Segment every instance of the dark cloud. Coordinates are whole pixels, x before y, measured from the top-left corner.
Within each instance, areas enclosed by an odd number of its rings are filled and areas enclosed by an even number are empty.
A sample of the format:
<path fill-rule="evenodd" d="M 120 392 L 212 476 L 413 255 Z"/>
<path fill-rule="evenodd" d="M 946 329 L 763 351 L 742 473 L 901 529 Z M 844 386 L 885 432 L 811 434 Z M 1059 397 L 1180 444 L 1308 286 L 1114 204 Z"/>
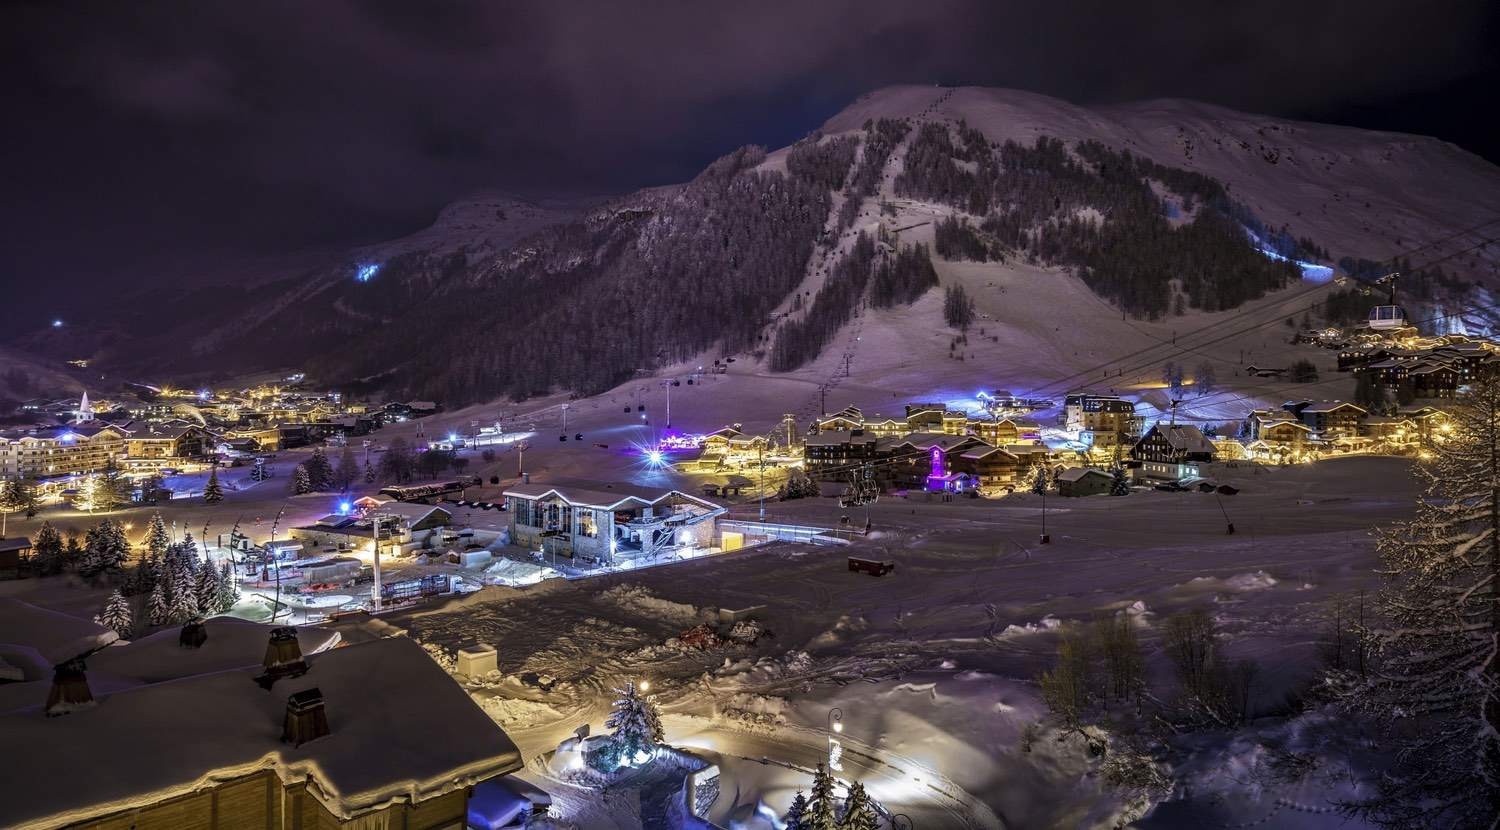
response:
<path fill-rule="evenodd" d="M 19 4 L 0 12 L 0 55 L 9 127 L 0 133 L 5 186 L 0 201 L 0 281 L 30 287 L 33 308 L 66 298 L 58 284 L 97 286 L 151 272 L 186 255 L 220 256 L 369 241 L 420 227 L 448 200 L 479 189 L 506 189 L 530 195 L 603 193 L 687 178 L 713 157 L 741 143 L 783 144 L 806 132 L 862 91 L 890 83 L 931 82 L 1015 86 L 1087 103 L 1161 96 L 1194 97 L 1244 109 L 1333 118 L 1346 111 L 1390 128 L 1424 131 L 1383 107 L 1495 70 L 1488 48 L 1495 29 L 1485 0 L 1259 3 L 986 2 L 845 0 L 753 3 L 669 2 L 457 3 L 322 0 L 318 2 Z"/>

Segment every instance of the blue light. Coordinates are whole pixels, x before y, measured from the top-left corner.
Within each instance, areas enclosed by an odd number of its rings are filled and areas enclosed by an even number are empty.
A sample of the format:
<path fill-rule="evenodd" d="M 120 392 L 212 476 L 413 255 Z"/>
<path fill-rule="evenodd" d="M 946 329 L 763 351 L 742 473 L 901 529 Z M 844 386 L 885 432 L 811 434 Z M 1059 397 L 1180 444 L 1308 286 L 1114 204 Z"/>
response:
<path fill-rule="evenodd" d="M 664 454 L 659 450 L 647 450 L 645 456 L 649 465 L 654 468 L 664 467 L 666 463 Z"/>
<path fill-rule="evenodd" d="M 377 262 L 373 264 L 364 264 L 357 266 L 355 277 L 356 282 L 367 283 L 375 276 L 381 267 Z"/>
<path fill-rule="evenodd" d="M 352 502 L 344 501 L 339 503 L 338 508 L 338 512 L 342 515 L 348 515 L 352 510 Z"/>
<path fill-rule="evenodd" d="M 59 436 L 59 440 L 63 443 L 73 443 L 78 437 L 72 433 L 65 433 Z"/>
<path fill-rule="evenodd" d="M 447 437 L 447 441 L 450 443 L 456 443 L 458 439 L 456 434 L 450 433 Z"/>
<path fill-rule="evenodd" d="M 59 319 L 54 319 L 51 324 L 53 328 L 61 328 L 64 324 L 63 320 Z"/>

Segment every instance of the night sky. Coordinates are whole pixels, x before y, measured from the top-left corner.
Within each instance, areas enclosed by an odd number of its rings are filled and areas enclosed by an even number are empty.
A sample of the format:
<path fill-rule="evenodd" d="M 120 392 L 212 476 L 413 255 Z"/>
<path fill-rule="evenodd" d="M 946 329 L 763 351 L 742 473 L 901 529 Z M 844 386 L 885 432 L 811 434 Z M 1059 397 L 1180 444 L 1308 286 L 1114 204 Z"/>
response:
<path fill-rule="evenodd" d="M 6 113 L 0 194 L 0 322 L 29 327 L 87 298 L 166 276 L 212 281 L 225 275 L 208 264 L 389 238 L 426 225 L 443 204 L 477 190 L 506 190 L 534 198 L 583 198 L 689 179 L 709 160 L 743 143 L 784 146 L 864 92 L 896 82 L 1013 86 L 1088 104 L 1167 96 L 1195 98 L 1243 110 L 1435 135 L 1500 161 L 1493 105 L 1500 76 L 1495 5 L 1481 0 L 1258 3 L 979 2 L 853 0 L 737 3 L 450 3 L 299 2 L 11 3 L 0 12 L 0 63 Z"/>

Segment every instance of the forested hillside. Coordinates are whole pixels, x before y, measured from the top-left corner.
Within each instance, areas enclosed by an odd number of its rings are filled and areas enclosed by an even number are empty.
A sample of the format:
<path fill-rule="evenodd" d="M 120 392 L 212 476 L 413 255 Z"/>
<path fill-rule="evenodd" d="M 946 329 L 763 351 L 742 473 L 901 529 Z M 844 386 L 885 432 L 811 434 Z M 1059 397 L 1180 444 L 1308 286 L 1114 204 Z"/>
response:
<path fill-rule="evenodd" d="M 1168 167 L 1090 141 L 1067 147 L 1059 140 L 1044 136 L 1028 147 L 1010 141 L 994 146 L 982 134 L 960 123 L 955 138 L 946 124 L 924 124 L 907 154 L 905 171 L 896 180 L 896 194 L 948 204 L 974 217 L 951 217 L 940 223 L 935 237 L 940 256 L 979 260 L 1002 259 L 1010 252 L 1032 262 L 1069 266 L 1096 292 L 1134 314 L 1154 318 L 1189 307 L 1213 311 L 1232 308 L 1298 278 L 1296 266 L 1268 259 L 1251 244 L 1247 229 L 1265 238 L 1290 236 L 1268 233 L 1249 212 L 1233 202 L 1221 184 L 1200 174 Z M 1292 240 L 1287 255 L 1302 255 L 1299 244 Z"/>

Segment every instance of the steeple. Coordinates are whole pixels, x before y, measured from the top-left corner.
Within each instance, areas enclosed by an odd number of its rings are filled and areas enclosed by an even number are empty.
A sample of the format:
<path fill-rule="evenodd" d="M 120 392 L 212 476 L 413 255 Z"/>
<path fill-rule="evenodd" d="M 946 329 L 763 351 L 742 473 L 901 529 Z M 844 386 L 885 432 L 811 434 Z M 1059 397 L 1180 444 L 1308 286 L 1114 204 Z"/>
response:
<path fill-rule="evenodd" d="M 94 412 L 86 391 L 84 391 L 81 398 L 77 412 L 75 412 L 74 423 L 81 423 L 89 421 L 94 418 Z"/>

